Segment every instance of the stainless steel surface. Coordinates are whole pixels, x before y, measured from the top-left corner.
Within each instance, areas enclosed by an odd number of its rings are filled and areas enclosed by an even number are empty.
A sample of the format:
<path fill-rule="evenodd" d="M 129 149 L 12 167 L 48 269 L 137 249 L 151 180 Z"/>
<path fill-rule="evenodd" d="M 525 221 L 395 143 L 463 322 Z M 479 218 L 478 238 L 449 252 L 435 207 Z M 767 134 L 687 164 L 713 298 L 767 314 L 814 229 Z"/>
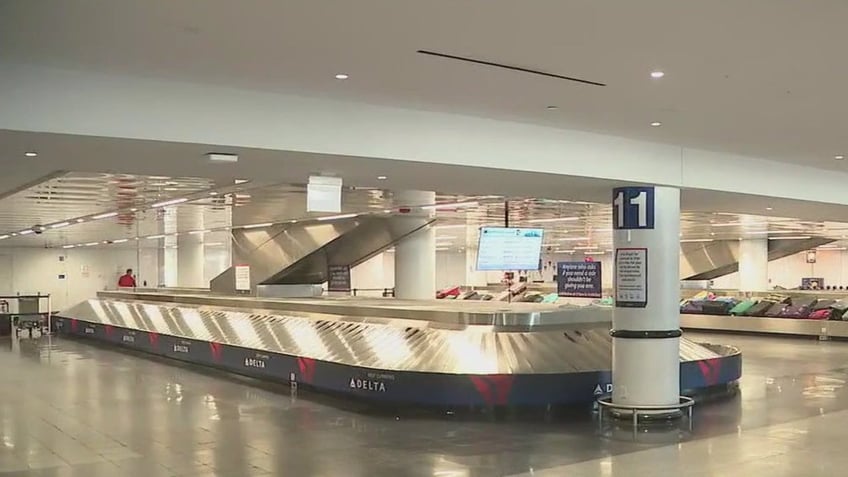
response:
<path fill-rule="evenodd" d="M 535 331 L 500 331 L 484 325 L 446 326 L 442 323 L 397 319 L 277 312 L 252 307 L 226 308 L 146 301 L 128 301 L 102 298 L 84 302 L 62 313 L 66 317 L 169 335 L 219 343 L 355 366 L 386 370 L 466 374 L 561 373 L 606 370 L 610 369 L 611 339 L 607 325 L 582 323 Z M 698 360 L 720 356 L 715 350 L 681 339 L 681 360 Z"/>
<path fill-rule="evenodd" d="M 536 328 L 544 326 L 579 323 L 610 323 L 611 317 L 609 307 L 497 302 L 433 300 L 429 301 L 403 300 L 387 298 L 341 297 L 325 297 L 310 299 L 282 299 L 249 297 L 238 297 L 230 295 L 186 295 L 161 292 L 98 291 L 99 298 L 133 299 L 169 303 L 177 303 L 206 306 L 259 308 L 287 312 L 332 314 L 350 317 L 391 318 L 426 321 L 447 325 L 485 325 L 511 329 Z"/>
<path fill-rule="evenodd" d="M 259 284 L 256 288 L 256 296 L 264 298 L 308 298 L 319 297 L 323 295 L 323 286 L 319 284 L 285 285 L 277 284 Z"/>
<path fill-rule="evenodd" d="M 681 314 L 681 327 L 685 329 L 694 329 L 718 331 L 748 332 L 759 333 L 833 337 L 848 338 L 848 322 L 838 321 L 757 317 L 744 317 L 701 315 L 693 315 Z"/>
<path fill-rule="evenodd" d="M 738 240 L 721 240 L 709 242 L 681 242 L 681 280 L 711 280 L 738 271 L 738 265 L 739 245 Z M 833 242 L 835 240 L 817 237 L 813 237 L 802 240 L 772 240 L 768 242 L 768 260 L 772 261 Z"/>
<path fill-rule="evenodd" d="M 284 284 L 288 285 L 319 284 L 327 282 L 328 265 L 347 265 L 352 267 L 387 249 L 406 236 L 432 223 L 433 219 L 414 217 L 379 215 L 364 215 L 357 217 L 321 222 L 286 224 L 254 229 L 238 229 L 233 231 L 233 264 L 250 265 L 252 290 L 259 284 Z M 224 293 L 233 292 L 231 268 L 212 280 L 211 287 L 213 291 Z"/>

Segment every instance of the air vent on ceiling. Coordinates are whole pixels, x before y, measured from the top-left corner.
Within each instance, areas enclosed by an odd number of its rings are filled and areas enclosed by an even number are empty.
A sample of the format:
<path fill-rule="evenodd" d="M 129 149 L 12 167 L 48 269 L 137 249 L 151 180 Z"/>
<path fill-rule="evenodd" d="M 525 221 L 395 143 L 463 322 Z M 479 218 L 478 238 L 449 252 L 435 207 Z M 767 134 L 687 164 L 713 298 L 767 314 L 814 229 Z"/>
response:
<path fill-rule="evenodd" d="M 606 84 L 594 81 L 551 73 L 543 71 L 529 69 L 517 66 L 498 63 L 472 58 L 459 56 L 443 53 L 426 50 L 417 50 L 417 53 L 449 60 L 459 61 L 481 65 L 493 67 L 542 76 L 594 86 L 606 86 Z"/>

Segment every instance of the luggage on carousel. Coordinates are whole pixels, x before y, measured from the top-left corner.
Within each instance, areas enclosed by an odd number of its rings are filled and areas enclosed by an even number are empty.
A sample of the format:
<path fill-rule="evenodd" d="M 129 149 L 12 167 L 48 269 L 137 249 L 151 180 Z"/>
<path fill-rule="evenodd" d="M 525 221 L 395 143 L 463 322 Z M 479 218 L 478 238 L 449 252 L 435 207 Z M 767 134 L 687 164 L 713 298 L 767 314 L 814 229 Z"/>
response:
<path fill-rule="evenodd" d="M 543 298 L 544 298 L 542 294 L 537 292 L 529 292 L 524 295 L 519 301 L 533 303 L 538 303 L 542 302 Z"/>
<path fill-rule="evenodd" d="M 824 308 L 826 309 L 814 310 L 808 315 L 807 319 L 816 320 L 830 320 L 835 311 L 829 308 Z"/>
<path fill-rule="evenodd" d="M 838 300 L 828 299 L 821 299 L 816 302 L 812 308 L 808 319 L 821 320 L 831 320 L 838 319 L 841 317 L 841 313 L 832 307 Z"/>
<path fill-rule="evenodd" d="M 814 305 L 810 308 L 813 312 L 831 308 L 836 301 L 832 299 L 821 299 L 816 301 Z"/>
<path fill-rule="evenodd" d="M 783 302 L 779 302 L 772 305 L 764 314 L 764 316 L 769 317 L 779 317 L 783 312 L 785 308 L 789 306 L 788 304 Z"/>
<path fill-rule="evenodd" d="M 551 293 L 549 294 L 544 296 L 542 303 L 547 304 L 552 304 L 557 302 L 559 298 L 558 294 L 556 293 Z"/>
<path fill-rule="evenodd" d="M 730 310 L 730 314 L 736 316 L 745 315 L 753 306 L 757 304 L 756 300 L 751 299 L 749 300 L 743 300 L 738 303 Z"/>
<path fill-rule="evenodd" d="M 716 315 L 729 315 L 731 309 L 735 306 L 735 302 L 730 300 L 721 300 L 718 299 L 710 301 L 706 301 L 702 303 L 702 310 L 703 314 Z"/>
<path fill-rule="evenodd" d="M 681 308 L 680 312 L 684 314 L 704 314 L 703 306 L 706 302 L 701 300 L 687 300 Z"/>
<path fill-rule="evenodd" d="M 452 297 L 455 298 L 459 295 L 461 290 L 459 286 L 456 286 L 437 291 L 436 298 L 439 299 L 444 299 L 448 297 Z"/>
<path fill-rule="evenodd" d="M 807 318 L 811 312 L 812 308 L 816 303 L 817 299 L 816 297 L 800 297 L 792 299 L 789 305 L 785 307 L 780 313 L 779 316 L 783 318 L 789 318 L 800 319 Z"/>
<path fill-rule="evenodd" d="M 469 290 L 461 293 L 455 298 L 458 300 L 471 300 L 475 298 L 478 294 L 479 293 L 473 290 Z"/>
<path fill-rule="evenodd" d="M 750 316 L 761 317 L 765 316 L 769 309 L 774 306 L 776 302 L 766 299 L 760 301 L 754 305 L 750 308 L 748 310 L 745 316 Z"/>

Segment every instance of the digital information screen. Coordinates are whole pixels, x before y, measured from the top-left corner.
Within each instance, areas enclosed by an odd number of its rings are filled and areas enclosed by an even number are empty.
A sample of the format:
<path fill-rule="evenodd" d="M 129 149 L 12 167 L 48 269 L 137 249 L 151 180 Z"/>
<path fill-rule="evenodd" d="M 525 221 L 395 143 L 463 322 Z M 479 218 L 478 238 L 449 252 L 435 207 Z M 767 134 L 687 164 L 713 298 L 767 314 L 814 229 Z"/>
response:
<path fill-rule="evenodd" d="M 543 241 L 543 229 L 529 229 L 494 227 L 482 227 L 480 231 L 477 259 L 477 271 L 484 271 L 526 271 L 539 270 L 541 250 Z"/>

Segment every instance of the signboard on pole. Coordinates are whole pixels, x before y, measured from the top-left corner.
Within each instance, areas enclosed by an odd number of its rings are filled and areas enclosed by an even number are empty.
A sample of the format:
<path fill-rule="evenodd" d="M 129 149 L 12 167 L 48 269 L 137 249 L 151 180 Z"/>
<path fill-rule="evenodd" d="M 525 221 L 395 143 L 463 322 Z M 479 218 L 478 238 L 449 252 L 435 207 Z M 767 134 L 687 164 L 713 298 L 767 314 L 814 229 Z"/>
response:
<path fill-rule="evenodd" d="M 250 291 L 251 289 L 250 266 L 246 265 L 236 265 L 235 268 L 235 291 Z"/>
<path fill-rule="evenodd" d="M 593 261 L 589 262 L 584 261 L 580 262 L 557 262 L 557 289 L 559 297 L 602 298 L 601 262 Z"/>
<path fill-rule="evenodd" d="M 618 248 L 615 252 L 615 307 L 642 308 L 647 307 L 648 287 L 647 248 Z"/>
<path fill-rule="evenodd" d="M 617 230 L 648 229 L 654 229 L 654 225 L 655 213 L 654 209 L 655 203 L 655 189 L 652 187 L 623 187 L 613 189 L 613 228 Z"/>
<path fill-rule="evenodd" d="M 350 265 L 329 265 L 328 270 L 328 292 L 351 292 L 351 280 Z"/>

